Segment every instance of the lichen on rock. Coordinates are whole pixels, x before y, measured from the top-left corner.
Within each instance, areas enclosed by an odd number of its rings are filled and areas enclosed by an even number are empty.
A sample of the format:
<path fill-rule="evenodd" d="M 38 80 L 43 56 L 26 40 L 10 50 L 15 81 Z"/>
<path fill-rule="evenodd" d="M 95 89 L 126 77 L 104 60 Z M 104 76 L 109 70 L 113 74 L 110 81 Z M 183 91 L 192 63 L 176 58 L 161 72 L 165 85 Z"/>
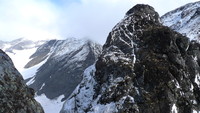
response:
<path fill-rule="evenodd" d="M 6 55 L 6 53 L 1 50 L 0 51 L 0 113 L 44 113 L 44 112 L 41 106 L 34 98 L 34 90 L 29 88 L 23 83 L 23 79 L 21 75 L 14 66 L 14 65 L 8 55 Z"/>

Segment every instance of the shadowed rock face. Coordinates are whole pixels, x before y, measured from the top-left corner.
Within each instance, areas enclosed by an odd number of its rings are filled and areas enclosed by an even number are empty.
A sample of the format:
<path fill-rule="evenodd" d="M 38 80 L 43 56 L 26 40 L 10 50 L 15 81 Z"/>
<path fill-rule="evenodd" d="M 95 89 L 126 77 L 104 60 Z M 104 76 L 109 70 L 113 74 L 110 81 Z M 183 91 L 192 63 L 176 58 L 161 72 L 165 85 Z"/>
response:
<path fill-rule="evenodd" d="M 88 112 L 95 113 L 106 112 L 113 113 L 117 112 L 122 113 L 169 113 L 173 112 L 186 113 L 191 113 L 200 110 L 200 95 L 199 58 L 199 44 L 196 42 L 190 42 L 188 38 L 160 24 L 158 14 L 151 6 L 139 4 L 135 6 L 127 12 L 125 17 L 121 22 L 116 25 L 110 33 L 104 46 L 103 51 L 95 65 L 96 69 L 95 74 L 92 69 L 93 74 L 86 74 L 85 77 L 80 85 L 66 102 L 63 107 L 62 113 L 74 112 Z M 88 96 L 90 91 L 93 97 Z M 86 104 L 82 105 L 85 101 Z"/>
<path fill-rule="evenodd" d="M 3 113 L 44 113 L 42 108 L 39 103 L 34 100 L 34 90 L 29 88 L 23 83 L 23 79 L 19 72 L 16 70 L 10 58 L 1 50 L 0 51 L 0 112 Z"/>
<path fill-rule="evenodd" d="M 98 44 L 88 40 L 83 40 L 69 39 L 67 40 L 52 40 L 39 47 L 39 49 L 31 56 L 32 60 L 27 64 L 27 67 L 33 65 L 39 61 L 40 63 L 43 59 L 47 58 L 47 60 L 38 70 L 35 76 L 31 78 L 34 82 L 30 84 L 28 84 L 31 88 L 35 89 L 37 95 L 45 94 L 49 99 L 54 99 L 62 95 L 66 96 L 62 100 L 66 100 L 80 82 L 81 82 L 82 78 L 82 74 L 85 69 L 96 61 L 98 56 L 101 52 L 102 46 Z"/>

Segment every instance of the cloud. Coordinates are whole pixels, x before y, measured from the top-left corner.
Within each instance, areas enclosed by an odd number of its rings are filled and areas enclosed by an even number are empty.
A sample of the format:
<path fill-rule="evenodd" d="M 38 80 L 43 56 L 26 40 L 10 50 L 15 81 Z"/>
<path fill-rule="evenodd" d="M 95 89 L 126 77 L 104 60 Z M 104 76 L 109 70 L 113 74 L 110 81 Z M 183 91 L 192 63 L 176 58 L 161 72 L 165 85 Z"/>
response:
<path fill-rule="evenodd" d="M 131 7 L 132 7 L 132 2 L 129 0 L 94 0 L 82 0 L 82 1 L 74 3 L 63 9 L 64 11 L 62 15 L 63 20 L 59 21 L 61 26 L 60 33 L 61 31 L 62 36 L 84 37 L 87 37 L 92 39 L 101 43 L 104 43 L 108 34 L 116 23 L 120 21 L 123 17 L 126 11 Z"/>
<path fill-rule="evenodd" d="M 1 14 L 0 23 L 0 40 L 9 40 L 18 38 L 23 37 L 33 39 L 35 40 L 49 38 L 63 38 L 72 37 L 81 38 L 86 37 L 96 41 L 102 44 L 104 43 L 106 39 L 108 34 L 117 23 L 123 18 L 125 14 L 130 8 L 139 3 L 149 4 L 154 7 L 156 11 L 158 11 L 160 15 L 162 15 L 167 12 L 176 8 L 189 2 L 198 1 L 196 0 L 181 0 L 177 1 L 173 0 L 115 0 L 0 0 L 0 16 Z"/>
<path fill-rule="evenodd" d="M 44 1 L 42 2 L 38 0 L 1 0 L 0 3 L 0 12 L 1 16 L 0 21 L 0 31 L 1 31 L 0 35 L 0 39 L 7 40 L 23 37 L 29 38 L 35 40 L 48 38 L 56 38 L 56 36 L 54 37 L 54 34 L 55 36 L 58 29 L 57 30 L 56 22 L 58 19 L 57 11 L 53 4 L 50 3 L 52 2 Z M 56 33 L 52 34 L 51 31 Z"/>
<path fill-rule="evenodd" d="M 79 2 L 75 2 L 70 4 L 71 5 L 67 4 L 67 6 L 62 9 L 63 13 L 60 14 L 63 16 L 61 16 L 63 20 L 59 21 L 60 27 L 61 29 L 59 30 L 61 35 L 67 37 L 67 36 L 76 37 L 88 37 L 94 40 L 103 44 L 104 43 L 106 39 L 108 34 L 112 29 L 124 16 L 126 12 L 127 11 L 132 7 L 137 4 L 142 4 L 140 3 L 148 4 L 154 7 L 157 12 L 161 15 L 180 6 L 193 1 L 183 0 L 178 1 L 172 0 L 167 0 L 169 1 L 163 0 L 80 0 Z"/>

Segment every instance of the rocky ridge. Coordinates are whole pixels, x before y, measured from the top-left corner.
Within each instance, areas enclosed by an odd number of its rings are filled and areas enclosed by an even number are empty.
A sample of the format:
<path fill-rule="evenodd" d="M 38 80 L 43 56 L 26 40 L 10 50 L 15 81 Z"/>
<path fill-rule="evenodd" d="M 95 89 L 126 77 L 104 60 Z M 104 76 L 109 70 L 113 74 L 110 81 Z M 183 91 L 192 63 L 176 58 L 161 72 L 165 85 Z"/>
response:
<path fill-rule="evenodd" d="M 98 56 L 101 52 L 102 46 L 90 40 L 86 39 L 78 39 L 71 37 L 73 38 L 68 38 L 64 40 L 54 40 L 36 41 L 32 41 L 22 38 L 7 42 L 0 41 L 0 49 L 2 48 L 12 59 L 17 69 L 22 75 L 26 82 L 28 86 L 33 88 L 36 92 L 35 98 L 42 106 L 45 112 L 50 113 L 57 113 L 61 108 L 64 101 L 73 91 L 76 87 L 82 80 L 82 74 L 84 70 L 95 62 Z"/>
<path fill-rule="evenodd" d="M 81 75 L 86 68 L 94 63 L 101 51 L 102 46 L 89 40 L 85 39 L 82 40 L 73 38 L 68 38 L 70 39 L 62 40 L 51 40 L 46 43 L 38 48 L 36 52 L 31 56 L 31 61 L 27 63 L 26 67 L 28 68 L 38 64 L 39 63 L 45 60 L 46 60 L 44 64 L 40 67 L 39 68 L 33 77 L 28 80 L 27 84 L 32 88 L 36 90 L 37 95 L 45 94 L 49 99 L 54 99 L 62 95 L 64 95 L 63 101 L 64 100 L 73 92 L 73 91 L 76 87 L 81 81 L 82 79 L 82 75 Z"/>
<path fill-rule="evenodd" d="M 67 100 L 63 106 L 61 113 L 72 113 L 76 112 L 99 113 L 107 112 L 112 113 L 158 113 L 191 113 L 200 112 L 200 84 L 199 65 L 200 57 L 199 44 L 195 41 L 191 41 L 186 37 L 161 24 L 159 16 L 157 12 L 155 12 L 153 7 L 146 5 L 139 4 L 129 10 L 122 21 L 117 24 L 109 34 L 106 42 L 103 47 L 103 51 L 96 63 L 92 66 L 85 70 L 83 80 L 73 93 Z"/>
<path fill-rule="evenodd" d="M 180 7 L 174 10 L 167 13 L 161 17 L 162 24 L 169 27 L 174 30 L 185 35 L 191 39 L 189 40 L 195 40 L 199 42 L 200 40 L 200 25 L 199 27 L 200 21 L 200 1 L 197 2 L 191 3 L 190 3 Z"/>
<path fill-rule="evenodd" d="M 23 83 L 23 79 L 21 75 L 16 69 L 13 64 L 11 60 L 8 55 L 1 50 L 0 51 L 0 109 L 1 107 L 0 112 L 3 113 L 44 113 L 44 112 L 41 106 L 34 98 L 34 90 L 29 88 Z"/>

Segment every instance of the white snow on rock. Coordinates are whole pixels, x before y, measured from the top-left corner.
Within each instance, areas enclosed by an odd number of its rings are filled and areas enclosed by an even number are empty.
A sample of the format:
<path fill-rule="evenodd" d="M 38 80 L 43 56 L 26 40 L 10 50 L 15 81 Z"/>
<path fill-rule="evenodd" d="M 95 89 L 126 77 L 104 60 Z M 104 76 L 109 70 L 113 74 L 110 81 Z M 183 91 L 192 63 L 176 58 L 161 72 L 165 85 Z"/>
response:
<path fill-rule="evenodd" d="M 22 72 L 25 68 L 24 67 L 30 59 L 29 58 L 36 50 L 36 48 L 31 48 L 33 49 L 18 50 L 13 50 L 13 53 L 7 52 L 7 53 L 11 58 L 13 60 L 15 67 L 19 70 L 17 71 Z"/>
<path fill-rule="evenodd" d="M 83 78 L 82 82 L 80 83 L 70 97 L 66 100 L 69 100 L 65 102 L 63 106 L 63 111 L 66 111 L 66 113 L 74 113 L 74 109 L 75 109 L 77 105 L 80 105 L 80 109 L 76 110 L 80 113 L 84 112 L 84 110 L 85 110 L 89 107 L 92 102 L 94 93 L 94 87 L 93 87 L 96 83 L 96 82 L 92 76 L 94 75 L 95 71 L 96 70 L 94 65 L 93 65 L 89 67 L 84 71 Z M 82 100 L 78 102 L 76 100 Z M 80 92 L 82 93 L 79 93 Z"/>
<path fill-rule="evenodd" d="M 59 113 L 59 112 L 61 109 L 64 102 L 61 102 L 61 99 L 64 98 L 64 95 L 59 96 L 57 99 L 55 99 L 51 100 L 47 98 L 43 93 L 42 95 L 38 96 L 35 97 L 36 100 L 41 104 L 43 108 L 45 113 Z"/>
<path fill-rule="evenodd" d="M 123 109 L 123 106 L 122 106 L 124 102 L 127 98 L 133 103 L 135 103 L 134 98 L 128 95 L 122 98 L 117 102 L 112 102 L 105 104 L 101 104 L 100 105 L 99 100 L 102 95 L 98 95 L 98 97 L 94 99 L 94 95 L 95 93 L 94 89 L 96 84 L 97 84 L 94 78 L 93 77 L 95 73 L 96 69 L 95 68 L 95 64 L 86 69 L 84 73 L 82 82 L 80 83 L 72 94 L 65 102 L 61 111 L 61 113 L 86 113 L 84 112 L 91 113 L 104 113 L 119 112 L 118 109 Z M 117 78 L 116 78 L 112 84 L 112 85 L 116 85 L 115 82 L 118 82 L 123 80 L 123 78 L 119 77 Z"/>
<path fill-rule="evenodd" d="M 26 83 L 28 86 L 34 83 L 35 81 L 35 77 L 32 78 Z"/>
<path fill-rule="evenodd" d="M 198 40 L 196 41 L 200 42 L 200 30 L 199 32 L 200 26 L 199 27 L 200 21 L 200 15 L 199 17 L 200 9 L 200 2 L 196 2 L 194 3 L 190 3 L 186 5 L 176 9 L 168 13 L 167 13 L 161 17 L 161 22 L 162 20 L 163 25 L 167 26 L 180 33 L 184 35 L 185 35 L 191 39 L 189 40 Z"/>
<path fill-rule="evenodd" d="M 195 77 L 195 82 L 198 86 L 199 88 L 200 86 L 200 75 L 198 73 Z"/>
<path fill-rule="evenodd" d="M 175 104 L 173 104 L 172 109 L 172 113 L 178 113 L 178 112 L 177 108 Z"/>
<path fill-rule="evenodd" d="M 21 71 L 21 75 L 22 74 L 24 79 L 27 79 L 33 77 L 41 66 L 46 62 L 48 58 L 47 58 L 38 64 L 32 67 L 28 68 L 23 68 L 23 70 Z"/>

